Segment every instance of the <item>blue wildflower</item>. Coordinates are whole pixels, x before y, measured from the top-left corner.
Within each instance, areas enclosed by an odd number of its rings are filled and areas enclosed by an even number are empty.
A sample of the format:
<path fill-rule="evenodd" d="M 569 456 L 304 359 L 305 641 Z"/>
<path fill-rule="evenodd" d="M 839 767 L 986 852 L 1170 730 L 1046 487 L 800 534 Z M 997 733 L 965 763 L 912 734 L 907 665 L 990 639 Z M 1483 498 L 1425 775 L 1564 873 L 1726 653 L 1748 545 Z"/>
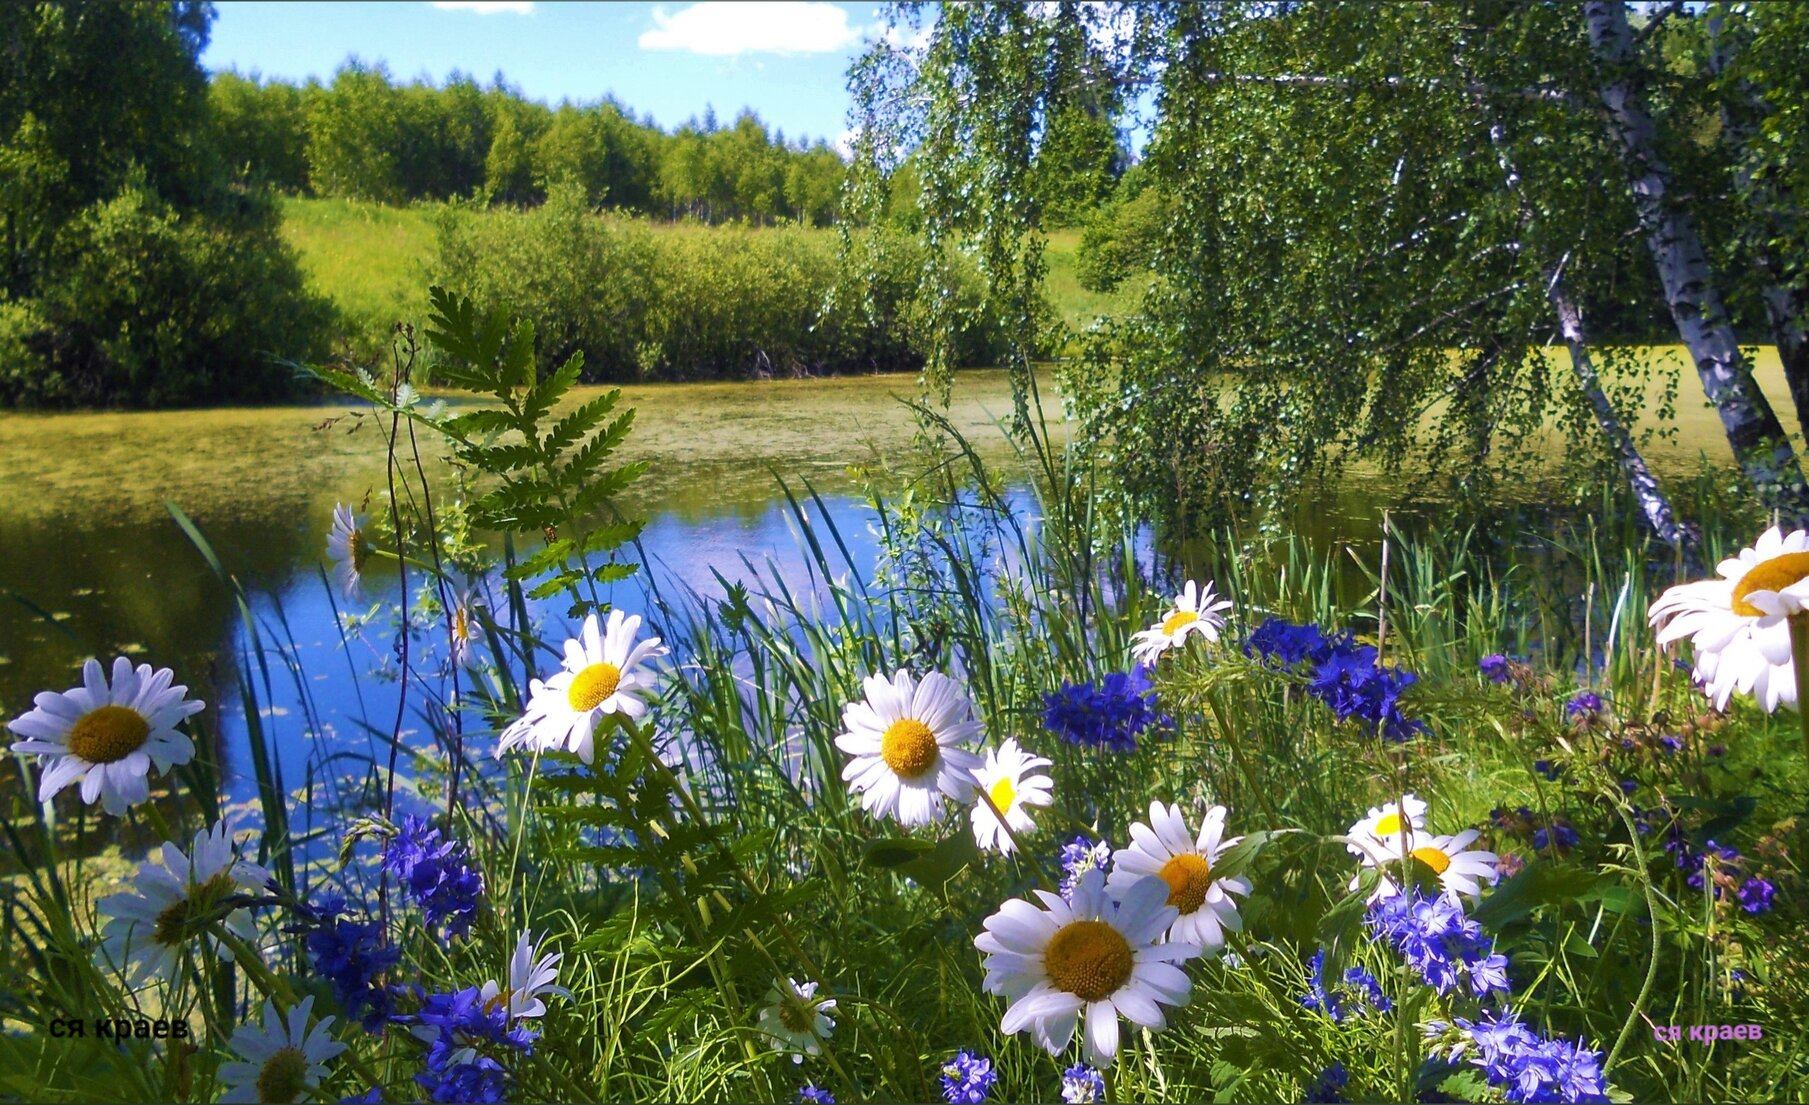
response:
<path fill-rule="evenodd" d="M 1152 730 L 1160 731 L 1172 727 L 1172 720 L 1158 710 L 1146 667 L 1138 665 L 1128 672 L 1110 673 L 1099 683 L 1065 683 L 1061 689 L 1045 696 L 1044 723 L 1048 729 L 1070 743 L 1090 747 L 1105 746 L 1117 751 L 1135 751 L 1139 737 Z"/>
<path fill-rule="evenodd" d="M 1559 768 L 1547 759 L 1534 760 L 1533 771 L 1550 781 L 1556 781 L 1561 773 Z"/>
<path fill-rule="evenodd" d="M 1301 1005 L 1306 1009 L 1325 1013 L 1335 1023 L 1342 1023 L 1343 1011 L 1341 999 L 1337 992 L 1326 989 L 1323 972 L 1325 952 L 1322 947 L 1316 951 L 1309 963 L 1308 993 L 1299 998 Z"/>
<path fill-rule="evenodd" d="M 1333 644 L 1317 626 L 1309 624 L 1297 624 L 1271 616 L 1252 631 L 1245 649 L 1246 656 L 1257 651 L 1266 659 L 1288 669 L 1309 662 L 1317 665 L 1331 648 Z"/>
<path fill-rule="evenodd" d="M 1745 912 L 1755 914 L 1768 911 L 1772 908 L 1775 891 L 1775 886 L 1765 878 L 1755 876 L 1747 879 L 1740 887 L 1738 895 L 1741 906 Z"/>
<path fill-rule="evenodd" d="M 826 1089 L 820 1088 L 812 1084 L 807 1084 L 799 1089 L 798 1094 L 800 1105 L 836 1105 L 836 1100 L 832 1093 Z"/>
<path fill-rule="evenodd" d="M 1565 714 L 1568 719 L 1587 723 L 1599 719 L 1605 711 L 1604 701 L 1597 693 L 1582 690 L 1566 702 L 1564 709 Z"/>
<path fill-rule="evenodd" d="M 1419 679 L 1414 673 L 1380 665 L 1376 648 L 1357 644 L 1347 633 L 1329 637 L 1316 626 L 1296 624 L 1270 617 L 1252 632 L 1245 653 L 1260 653 L 1266 661 L 1289 670 L 1299 670 L 1308 676 L 1308 692 L 1326 704 L 1340 720 L 1361 720 L 1371 732 L 1395 741 L 1405 741 L 1425 729 L 1424 722 L 1406 717 L 1398 708 L 1402 695 Z"/>
<path fill-rule="evenodd" d="M 1319 1072 L 1314 1085 L 1308 1092 L 1306 1101 L 1312 1103 L 1326 1103 L 1326 1105 L 1335 1105 L 1344 1101 L 1342 1092 L 1348 1083 L 1348 1072 L 1342 1063 L 1335 1062 Z"/>
<path fill-rule="evenodd" d="M 1495 954 L 1493 941 L 1484 936 L 1479 925 L 1464 914 L 1461 903 L 1453 894 L 1425 897 L 1415 888 L 1405 893 L 1382 898 L 1370 905 L 1366 919 L 1373 938 L 1385 940 L 1422 979 L 1441 994 L 1449 994 L 1467 977 L 1472 992 L 1479 998 L 1508 991 L 1506 957 Z"/>
<path fill-rule="evenodd" d="M 389 990 L 378 982 L 377 977 L 395 966 L 400 957 L 400 949 L 387 944 L 380 921 L 355 921 L 343 916 L 348 909 L 344 897 L 334 896 L 309 909 L 299 910 L 307 923 L 302 941 L 316 972 L 329 982 L 335 997 L 349 1019 L 359 1020 L 367 1032 L 377 1032 L 393 1013 Z"/>
<path fill-rule="evenodd" d="M 1480 661 L 1478 666 L 1481 674 L 1491 682 L 1497 684 L 1504 684 L 1510 680 L 1510 659 L 1504 654 L 1491 654 Z"/>
<path fill-rule="evenodd" d="M 979 1056 L 967 1050 L 963 1050 L 941 1068 L 941 1082 L 944 1099 L 952 1105 L 979 1105 L 986 1100 L 992 1086 L 998 1080 L 990 1058 Z"/>
<path fill-rule="evenodd" d="M 503 1101 L 510 1084 L 510 1074 L 496 1056 L 532 1052 L 535 1035 L 524 1027 L 512 1027 L 506 1003 L 486 1003 L 476 986 L 450 993 L 428 995 L 414 1021 L 435 1034 L 428 1051 L 425 1070 L 415 1078 L 434 1102 L 491 1103 Z"/>
<path fill-rule="evenodd" d="M 464 843 L 447 838 L 422 818 L 406 817 L 397 835 L 387 843 L 382 859 L 384 869 L 397 878 L 421 909 L 428 928 L 440 931 L 443 939 L 467 932 L 484 889 L 482 875 L 472 864 Z"/>
<path fill-rule="evenodd" d="M 1392 1010 L 1392 1004 L 1383 991 L 1378 979 L 1362 966 L 1351 966 L 1344 972 L 1344 982 L 1346 986 L 1357 990 L 1376 1011 L 1385 1013 Z"/>
<path fill-rule="evenodd" d="M 1061 1087 L 1062 1101 L 1068 1105 L 1093 1105 L 1104 1100 L 1105 1086 L 1103 1077 L 1099 1071 L 1083 1063 L 1064 1069 Z"/>
<path fill-rule="evenodd" d="M 1473 1023 L 1460 1019 L 1455 1022 L 1469 1035 L 1460 1052 L 1472 1045 L 1476 1051 L 1470 1062 L 1481 1068 L 1488 1081 L 1504 1090 L 1507 1101 L 1534 1103 L 1578 1102 L 1599 1105 L 1608 1101 L 1605 1080 L 1600 1064 L 1600 1053 L 1565 1040 L 1545 1040 L 1521 1023 L 1511 1011 L 1503 1011 Z"/>
<path fill-rule="evenodd" d="M 1087 871 L 1096 869 L 1105 870 L 1110 863 L 1112 854 L 1109 844 L 1103 840 L 1095 842 L 1083 835 L 1075 837 L 1061 848 L 1059 860 L 1064 875 L 1059 888 L 1063 899 L 1069 898 L 1080 879 Z"/>

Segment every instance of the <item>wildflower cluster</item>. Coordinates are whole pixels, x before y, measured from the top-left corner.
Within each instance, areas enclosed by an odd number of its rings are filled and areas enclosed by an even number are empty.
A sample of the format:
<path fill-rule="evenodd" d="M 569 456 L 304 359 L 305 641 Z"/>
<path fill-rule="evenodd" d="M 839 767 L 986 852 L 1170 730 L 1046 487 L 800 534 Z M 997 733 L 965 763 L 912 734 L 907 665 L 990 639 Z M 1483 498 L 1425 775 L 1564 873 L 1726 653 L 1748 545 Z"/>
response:
<path fill-rule="evenodd" d="M 1308 991 L 1298 999 L 1304 1008 L 1323 1013 L 1335 1023 L 1342 1023 L 1346 1015 L 1344 1002 L 1348 992 L 1353 992 L 1374 1011 L 1385 1013 L 1392 1010 L 1393 1005 L 1383 991 L 1378 979 L 1369 971 L 1358 965 L 1349 966 L 1343 974 L 1342 985 L 1327 986 L 1324 976 L 1325 949 L 1318 949 L 1309 962 Z"/>
<path fill-rule="evenodd" d="M 1266 662 L 1307 677 L 1307 691 L 1330 708 L 1340 721 L 1358 720 L 1369 732 L 1400 743 L 1425 730 L 1424 721 L 1403 714 L 1399 699 L 1419 679 L 1415 673 L 1379 663 L 1376 648 L 1358 643 L 1349 633 L 1327 634 L 1316 625 L 1298 624 L 1271 616 L 1250 633 L 1245 653 L 1261 655 Z"/>
<path fill-rule="evenodd" d="M 1474 1022 L 1456 1017 L 1453 1028 L 1436 1022 L 1428 1026 L 1428 1035 L 1451 1043 L 1448 1055 L 1453 1062 L 1463 1059 L 1480 1068 L 1489 1082 L 1503 1090 L 1507 1101 L 1519 1103 L 1581 1103 L 1585 1105 L 1601 1105 L 1609 1100 L 1599 1053 L 1563 1039 L 1544 1039 L 1520 1022 L 1511 1010 L 1485 1014 Z"/>
<path fill-rule="evenodd" d="M 979 1105 L 986 1100 L 997 1077 L 991 1059 L 963 1049 L 941 1068 L 940 1080 L 944 1099 L 951 1105 Z"/>
<path fill-rule="evenodd" d="M 464 843 L 444 837 L 441 831 L 417 816 L 405 818 L 398 832 L 387 843 L 382 856 L 383 869 L 398 879 L 421 910 L 428 928 L 439 932 L 444 939 L 465 934 L 474 918 L 484 886 L 481 872 L 473 865 Z"/>
<path fill-rule="evenodd" d="M 1082 1063 L 1064 1069 L 1061 1086 L 1061 1096 L 1065 1105 L 1094 1105 L 1105 1100 L 1105 1085 L 1103 1076 L 1099 1071 Z"/>
<path fill-rule="evenodd" d="M 1064 899 L 1070 898 L 1081 877 L 1087 872 L 1093 870 L 1105 870 L 1110 866 L 1112 851 L 1108 841 L 1094 841 L 1085 836 L 1076 836 L 1061 848 L 1058 859 L 1063 875 L 1059 890 Z"/>
<path fill-rule="evenodd" d="M 415 1020 L 418 1034 L 430 1040 L 425 1069 L 415 1077 L 433 1102 L 490 1103 L 504 1101 L 509 1085 L 508 1069 L 496 1058 L 514 1053 L 531 1054 L 536 1035 L 523 1026 L 513 1025 L 506 1006 L 485 1000 L 479 987 L 470 987 L 453 992 L 427 995 Z"/>
<path fill-rule="evenodd" d="M 1126 672 L 1113 672 L 1097 683 L 1068 683 L 1045 697 L 1044 726 L 1069 743 L 1089 747 L 1104 747 L 1123 752 L 1135 751 L 1140 736 L 1153 730 L 1158 732 L 1172 728 L 1172 720 L 1159 712 L 1146 667 L 1138 664 Z"/>
<path fill-rule="evenodd" d="M 1479 925 L 1467 916 L 1457 895 L 1449 894 L 1428 897 L 1412 887 L 1404 893 L 1382 897 L 1371 904 L 1365 919 L 1373 938 L 1387 942 L 1422 979 L 1441 995 L 1449 995 L 1464 981 L 1477 999 L 1509 993 L 1508 958 L 1494 951 L 1493 941 L 1484 936 Z"/>
<path fill-rule="evenodd" d="M 345 915 L 348 908 L 343 897 L 333 896 L 311 908 L 297 908 L 304 921 L 303 942 L 315 970 L 330 983 L 335 998 L 350 1018 L 359 1019 L 367 1031 L 378 1032 L 391 1015 L 393 1003 L 389 989 L 377 980 L 400 960 L 400 949 L 386 942 L 382 925 L 376 921 L 357 921 Z"/>

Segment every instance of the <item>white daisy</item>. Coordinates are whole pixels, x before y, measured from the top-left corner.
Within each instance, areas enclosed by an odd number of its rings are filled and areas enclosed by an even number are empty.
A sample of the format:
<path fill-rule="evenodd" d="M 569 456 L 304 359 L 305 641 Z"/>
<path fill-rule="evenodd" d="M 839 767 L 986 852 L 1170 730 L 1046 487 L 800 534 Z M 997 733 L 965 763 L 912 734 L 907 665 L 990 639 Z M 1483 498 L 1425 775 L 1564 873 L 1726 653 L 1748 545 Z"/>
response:
<path fill-rule="evenodd" d="M 1224 947 L 1226 931 L 1239 932 L 1243 926 L 1232 894 L 1247 895 L 1252 887 L 1246 879 L 1215 877 L 1214 870 L 1222 853 L 1243 838 L 1224 838 L 1226 807 L 1213 805 L 1206 813 L 1197 836 L 1189 832 L 1179 804 L 1165 807 L 1159 802 L 1151 802 L 1148 824 L 1135 822 L 1129 829 L 1132 845 L 1116 850 L 1107 889 L 1122 899 L 1136 883 L 1157 875 L 1168 888 L 1166 903 L 1179 913 L 1166 935 L 1169 940 L 1195 944 L 1210 953 Z"/>
<path fill-rule="evenodd" d="M 342 593 L 348 599 L 355 599 L 360 595 L 362 574 L 372 548 L 369 530 L 362 519 L 353 513 L 350 507 L 336 503 L 327 543 L 328 556 L 333 563 L 333 572 Z"/>
<path fill-rule="evenodd" d="M 982 730 L 955 681 L 938 672 L 927 673 L 919 683 L 902 669 L 889 681 L 877 673 L 864 679 L 865 700 L 848 704 L 844 712 L 845 732 L 836 738 L 836 747 L 854 757 L 841 774 L 854 792 L 862 795 L 862 807 L 878 818 L 894 817 L 904 826 L 930 823 L 940 814 L 942 797 L 966 802 L 971 796 L 981 758 L 966 747 Z"/>
<path fill-rule="evenodd" d="M 1766 712 L 1798 701 L 1788 618 L 1809 608 L 1809 532 L 1798 530 L 1786 535 L 1775 525 L 1737 555 L 1719 562 L 1717 578 L 1672 586 L 1650 605 L 1649 618 L 1661 647 L 1689 637 L 1695 649 L 1695 678 L 1719 709 L 1725 708 L 1733 693 L 1750 693 Z"/>
<path fill-rule="evenodd" d="M 1427 804 L 1410 793 L 1404 793 L 1400 800 L 1369 809 L 1367 815 L 1351 826 L 1347 834 L 1353 842 L 1346 845 L 1348 851 L 1365 859 L 1365 866 L 1374 866 L 1371 856 L 1378 854 L 1397 858 L 1411 848 L 1402 848 L 1403 837 L 1411 840 L 1415 833 L 1424 830 Z"/>
<path fill-rule="evenodd" d="M 758 1028 L 768 1035 L 773 1050 L 792 1053 L 794 1062 L 802 1063 L 803 1055 L 821 1054 L 821 1042 L 829 1037 L 836 1024 L 831 1015 L 838 1005 L 834 998 L 816 998 L 818 984 L 813 981 L 801 983 L 787 978 L 774 983 L 767 993 L 767 1006 L 762 1009 L 758 1019 Z"/>
<path fill-rule="evenodd" d="M 477 609 L 477 604 L 470 592 L 464 592 L 456 598 L 452 607 L 447 613 L 451 660 L 454 666 L 469 668 L 479 668 L 485 659 L 485 633 Z"/>
<path fill-rule="evenodd" d="M 129 967 L 132 981 L 174 977 L 187 952 L 210 949 L 221 959 L 231 954 L 222 941 L 205 930 L 210 922 L 219 921 L 236 937 L 255 947 L 258 936 L 246 908 L 224 910 L 225 901 L 236 894 L 261 892 L 271 877 L 264 869 L 239 857 L 224 822 L 197 833 L 187 856 L 172 842 L 166 842 L 140 865 L 132 880 L 133 889 L 107 896 L 98 903 L 99 913 L 110 918 L 102 932 L 101 955 L 117 967 Z"/>
<path fill-rule="evenodd" d="M 543 682 L 537 679 L 530 682 L 530 702 L 523 717 L 503 732 L 496 755 L 523 744 L 542 751 L 564 747 L 590 765 L 595 755 L 594 734 L 599 723 L 617 714 L 638 721 L 647 711 L 646 697 L 653 691 L 653 674 L 645 662 L 667 654 L 658 637 L 635 640 L 643 619 L 613 609 L 601 631 L 595 613 L 586 617 L 579 638 L 567 639 L 562 670 Z"/>
<path fill-rule="evenodd" d="M 313 997 L 309 995 L 289 1011 L 287 1020 L 278 1014 L 273 1000 L 265 1002 L 261 1032 L 254 1022 L 239 1026 L 231 1038 L 232 1049 L 244 1059 L 221 1065 L 219 1076 L 228 1089 L 220 1100 L 225 1103 L 299 1102 L 313 1096 L 327 1072 L 326 1065 L 348 1048 L 331 1037 L 329 1029 L 335 1018 L 329 1015 L 308 1029 Z"/>
<path fill-rule="evenodd" d="M 507 977 L 507 990 L 494 980 L 485 982 L 480 992 L 480 997 L 486 1009 L 496 1009 L 506 1002 L 510 1019 L 536 1018 L 546 1015 L 546 1006 L 539 995 L 550 994 L 570 999 L 569 991 L 557 985 L 558 967 L 563 955 L 555 952 L 541 957 L 529 931 L 524 929 L 512 956 Z"/>
<path fill-rule="evenodd" d="M 1004 818 L 1003 825 L 986 802 L 976 801 L 971 810 L 972 827 L 977 844 L 982 849 L 1008 854 L 1015 849 L 1011 834 L 1031 832 L 1035 826 L 1025 806 L 1046 807 L 1052 803 L 1052 778 L 1040 769 L 1052 766 L 1051 760 L 1026 753 L 1013 738 L 1007 738 L 997 750 L 987 750 L 985 764 L 974 772 L 976 783 Z"/>
<path fill-rule="evenodd" d="M 22 739 L 11 746 L 14 752 L 38 755 L 43 766 L 38 798 L 44 802 L 78 780 L 83 801 L 92 805 L 98 797 L 105 811 L 116 816 L 149 797 L 148 773 L 154 765 L 160 774 L 191 759 L 195 750 L 191 739 L 176 729 L 177 723 L 203 709 L 204 703 L 186 698 L 186 685 L 173 685 L 174 671 L 141 664 L 135 670 L 129 658 L 115 658 L 110 685 L 99 660 L 90 658 L 83 667 L 83 686 L 60 693 L 42 692 L 34 698 L 35 709 L 8 724 Z"/>
<path fill-rule="evenodd" d="M 1132 654 L 1135 661 L 1146 665 L 1155 663 L 1164 652 L 1184 646 L 1191 635 L 1200 635 L 1210 642 L 1216 642 L 1225 621 L 1224 614 L 1233 604 L 1216 596 L 1211 582 L 1199 589 L 1193 580 L 1188 580 L 1173 607 L 1159 622 L 1134 636 Z"/>
<path fill-rule="evenodd" d="M 1099 1067 L 1111 1063 L 1118 1049 L 1120 1014 L 1151 1031 L 1166 1027 L 1163 1005 L 1180 1006 L 1188 1000 L 1191 983 L 1179 964 L 1201 954 L 1200 946 L 1180 940 L 1160 941 L 1180 914 L 1166 903 L 1168 886 L 1155 876 L 1139 880 L 1119 902 L 1108 896 L 1103 873 L 1091 870 L 1081 877 L 1069 901 L 1047 891 L 1035 891 L 1043 907 L 1022 899 L 1010 900 L 984 922 L 985 931 L 975 938 L 975 946 L 986 955 L 984 989 L 1009 999 L 999 1028 L 1007 1035 L 1027 1029 L 1052 1056 L 1061 1053 L 1084 1018 L 1083 1044 L 1086 1061 Z"/>
<path fill-rule="evenodd" d="M 1443 891 L 1480 897 L 1483 883 L 1494 884 L 1499 878 L 1498 857 L 1495 853 L 1469 847 L 1481 836 L 1478 830 L 1470 829 L 1453 835 L 1427 835 L 1409 838 L 1405 861 L 1410 867 L 1410 875 L 1418 879 L 1429 875 L 1436 879 Z M 1363 842 L 1367 853 L 1364 866 L 1374 866 L 1384 871 L 1371 900 L 1393 896 L 1399 891 L 1394 878 L 1387 873 L 1391 865 L 1403 862 L 1399 837 L 1391 845 L 1374 840 Z M 1351 888 L 1356 889 L 1359 880 L 1353 878 Z"/>

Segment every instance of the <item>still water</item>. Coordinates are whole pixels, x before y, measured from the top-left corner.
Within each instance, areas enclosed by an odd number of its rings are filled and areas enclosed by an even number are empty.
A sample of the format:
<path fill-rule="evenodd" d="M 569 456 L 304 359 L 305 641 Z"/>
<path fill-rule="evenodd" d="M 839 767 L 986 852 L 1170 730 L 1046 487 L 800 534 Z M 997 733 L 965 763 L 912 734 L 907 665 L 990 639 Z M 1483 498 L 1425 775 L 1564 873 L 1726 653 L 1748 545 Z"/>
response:
<path fill-rule="evenodd" d="M 243 800 L 253 792 L 244 721 L 234 686 L 242 644 L 235 605 L 165 508 L 173 502 L 194 519 L 249 594 L 261 636 L 289 652 L 301 677 L 278 663 L 259 697 L 288 787 L 314 782 L 335 798 L 314 734 L 352 758 L 381 755 L 371 729 L 388 734 L 396 717 L 397 684 L 363 674 L 388 663 L 386 633 L 345 640 L 320 568 L 333 503 L 377 503 L 384 486 L 384 440 L 377 426 L 334 405 L 248 409 L 134 413 L 0 414 L 0 719 L 19 715 L 36 691 L 71 686 L 83 657 L 125 654 L 176 670 L 215 710 L 228 793 Z M 622 459 L 646 459 L 650 468 L 623 507 L 647 520 L 643 543 L 652 577 L 708 594 L 720 590 L 713 573 L 744 580 L 746 561 L 767 564 L 805 588 L 812 582 L 775 472 L 796 486 L 806 480 L 823 493 L 823 507 L 865 571 L 876 553 L 855 468 L 912 471 L 914 378 L 894 376 L 772 382 L 630 386 L 623 397 L 639 414 Z M 960 374 L 948 416 L 990 463 L 1010 472 L 1013 452 L 997 423 L 1012 409 L 1004 373 L 974 370 Z M 1318 538 L 1372 540 L 1381 510 L 1412 490 L 1400 481 L 1358 475 L 1334 491 L 1313 515 Z M 1679 474 L 1726 460 L 1725 442 L 1696 390 L 1685 386 L 1674 435 L 1649 447 L 1660 473 Z M 1760 360 L 1766 390 L 1783 399 L 1774 355 Z M 615 599 L 633 606 L 648 572 Z"/>

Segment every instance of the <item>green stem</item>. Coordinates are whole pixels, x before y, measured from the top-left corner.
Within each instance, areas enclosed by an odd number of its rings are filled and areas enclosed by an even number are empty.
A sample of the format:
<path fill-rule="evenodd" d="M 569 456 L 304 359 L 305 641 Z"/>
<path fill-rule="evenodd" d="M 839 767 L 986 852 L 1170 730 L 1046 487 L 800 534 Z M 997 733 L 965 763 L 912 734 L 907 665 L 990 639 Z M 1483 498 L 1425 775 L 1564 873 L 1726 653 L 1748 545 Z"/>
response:
<path fill-rule="evenodd" d="M 1617 797 L 1616 810 L 1628 832 L 1632 851 L 1639 864 L 1643 890 L 1648 909 L 1651 940 L 1651 955 L 1644 981 L 1614 1046 L 1609 1052 L 1602 1066 L 1605 1075 L 1611 1070 L 1618 1056 L 1630 1038 L 1637 1023 L 1641 1017 L 1655 981 L 1662 949 L 1657 900 L 1637 827 L 1625 808 L 1624 799 Z"/>
<path fill-rule="evenodd" d="M 1245 760 L 1239 743 L 1217 701 L 1216 696 L 1208 690 L 1205 699 L 1209 710 L 1213 716 L 1220 732 L 1221 742 L 1229 747 L 1234 761 L 1246 785 L 1257 800 L 1268 817 L 1273 828 L 1280 829 L 1284 827 L 1283 819 L 1271 801 L 1266 790 L 1259 786 L 1253 773 Z"/>
<path fill-rule="evenodd" d="M 1809 673 L 1809 614 L 1794 614 L 1788 620 L 1792 645 L 1793 671 L 1797 692 L 1797 707 L 1806 761 L 1809 761 L 1809 703 L 1804 702 L 1805 675 Z"/>

